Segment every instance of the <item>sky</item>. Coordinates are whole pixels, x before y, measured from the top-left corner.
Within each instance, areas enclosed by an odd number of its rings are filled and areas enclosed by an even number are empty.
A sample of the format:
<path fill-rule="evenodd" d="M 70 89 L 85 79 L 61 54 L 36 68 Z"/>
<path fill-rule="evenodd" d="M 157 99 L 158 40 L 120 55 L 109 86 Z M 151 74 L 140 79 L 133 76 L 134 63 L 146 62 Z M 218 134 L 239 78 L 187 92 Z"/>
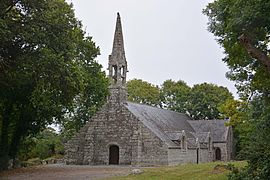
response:
<path fill-rule="evenodd" d="M 93 40 L 100 49 L 101 55 L 97 57 L 97 61 L 103 66 L 103 70 L 106 70 L 108 65 L 108 55 L 111 53 L 117 13 L 118 11 L 121 17 L 123 32 L 126 56 L 129 72 L 127 76 L 127 80 L 138 78 L 156 85 L 161 85 L 166 79 L 178 80 L 182 80 L 191 86 L 204 82 L 211 83 L 226 87 L 237 97 L 234 83 L 226 78 L 225 73 L 229 70 L 222 61 L 224 50 L 220 47 L 211 33 L 207 31 L 207 24 L 208 20 L 206 16 L 202 14 L 202 11 L 211 0 L 65 0 L 73 3 L 75 11 L 75 16 L 82 21 L 83 27 L 89 36 L 93 36 Z"/>

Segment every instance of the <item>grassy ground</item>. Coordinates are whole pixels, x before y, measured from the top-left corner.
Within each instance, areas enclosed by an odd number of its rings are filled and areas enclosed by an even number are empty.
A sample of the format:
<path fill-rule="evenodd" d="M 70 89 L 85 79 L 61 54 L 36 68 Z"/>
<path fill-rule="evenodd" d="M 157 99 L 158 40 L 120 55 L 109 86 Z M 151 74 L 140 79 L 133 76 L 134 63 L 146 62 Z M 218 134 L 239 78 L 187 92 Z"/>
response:
<path fill-rule="evenodd" d="M 227 179 L 227 175 L 230 171 L 226 169 L 223 165 L 227 165 L 229 163 L 215 162 L 210 162 L 212 163 L 195 164 L 191 164 L 181 165 L 169 167 L 145 168 L 143 168 L 144 172 L 141 174 L 131 175 L 120 177 L 109 178 L 109 180 L 225 180 Z M 234 165 L 237 167 L 244 167 L 247 163 L 243 161 L 240 161 L 236 162 L 232 162 L 230 163 Z M 217 165 L 221 165 L 222 166 L 217 166 Z"/>

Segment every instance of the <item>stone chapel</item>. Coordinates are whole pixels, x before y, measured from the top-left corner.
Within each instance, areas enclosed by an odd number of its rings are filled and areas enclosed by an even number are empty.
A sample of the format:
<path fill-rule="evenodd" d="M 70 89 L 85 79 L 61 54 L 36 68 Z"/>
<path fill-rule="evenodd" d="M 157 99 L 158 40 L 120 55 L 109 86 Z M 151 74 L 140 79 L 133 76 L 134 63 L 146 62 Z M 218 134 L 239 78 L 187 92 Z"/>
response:
<path fill-rule="evenodd" d="M 66 143 L 65 160 L 66 164 L 103 165 L 117 164 L 124 165 L 139 165 L 143 166 L 164 165 L 172 165 L 184 163 L 197 163 L 214 161 L 216 160 L 227 161 L 232 158 L 233 146 L 233 139 L 232 128 L 224 126 L 225 120 L 191 120 L 188 115 L 168 110 L 130 102 L 127 101 L 126 79 L 128 70 L 125 54 L 123 36 L 120 16 L 118 12 L 113 44 L 112 52 L 109 56 L 108 70 L 111 83 L 109 87 L 110 95 L 107 102 L 71 140 Z"/>

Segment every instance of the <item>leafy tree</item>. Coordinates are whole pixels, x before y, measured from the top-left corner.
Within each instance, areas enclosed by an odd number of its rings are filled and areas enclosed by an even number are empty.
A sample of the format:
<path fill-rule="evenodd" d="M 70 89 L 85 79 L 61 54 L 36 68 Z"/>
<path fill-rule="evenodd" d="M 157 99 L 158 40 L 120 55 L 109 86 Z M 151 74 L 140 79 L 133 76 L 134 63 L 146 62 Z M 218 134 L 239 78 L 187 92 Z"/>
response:
<path fill-rule="evenodd" d="M 172 110 L 175 111 L 183 113 L 187 113 L 187 108 L 189 100 L 189 96 L 191 89 L 185 82 L 180 80 L 176 82 L 171 80 L 165 80 L 161 86 L 161 89 L 162 103 L 164 107 Z"/>
<path fill-rule="evenodd" d="M 219 112 L 218 107 L 220 106 L 228 100 L 233 98 L 232 94 L 229 92 L 227 88 L 220 86 L 219 86 L 212 84 L 204 83 L 202 84 L 198 84 L 193 86 L 190 93 L 188 107 L 188 112 L 193 119 L 217 119 L 221 117 L 221 113 Z"/>
<path fill-rule="evenodd" d="M 236 100 L 230 99 L 227 101 L 218 108 L 219 110 L 222 114 L 224 118 L 230 118 L 230 120 L 227 124 L 227 125 L 232 126 L 233 130 L 235 147 L 236 159 L 240 159 L 241 160 L 245 159 L 247 151 L 246 152 L 248 145 L 249 135 L 252 129 L 252 124 L 249 119 L 250 119 L 250 113 L 249 113 L 252 106 L 248 103 L 244 101 L 240 100 Z"/>
<path fill-rule="evenodd" d="M 63 139 L 60 134 L 57 134 L 54 129 L 50 128 L 47 128 L 35 135 L 31 135 L 25 138 L 25 139 L 22 143 L 22 144 L 18 153 L 19 158 L 22 160 L 27 160 L 31 158 L 35 158 L 46 159 L 46 158 L 58 155 L 62 155 L 64 154 L 64 150 Z"/>
<path fill-rule="evenodd" d="M 241 137 L 246 136 L 244 140 L 240 138 L 240 143 L 241 147 L 239 155 L 245 158 L 248 162 L 248 166 L 240 171 L 235 171 L 229 175 L 229 179 L 235 180 L 248 179 L 252 180 L 255 179 L 268 179 L 270 175 L 269 168 L 270 167 L 269 160 L 270 152 L 269 154 L 270 144 L 270 138 L 269 134 L 270 130 L 269 120 L 270 116 L 269 112 L 270 110 L 270 101 L 264 97 L 260 95 L 256 95 L 249 103 L 249 108 L 246 115 L 247 118 L 246 121 L 249 125 L 249 133 L 245 134 L 241 132 Z"/>
<path fill-rule="evenodd" d="M 61 133 L 67 133 L 69 137 L 71 136 L 81 128 L 95 113 L 105 102 L 108 94 L 108 86 L 109 82 L 104 72 L 100 72 L 101 66 L 97 63 L 93 63 L 89 66 L 85 66 L 85 77 L 89 77 L 85 81 L 84 90 L 76 96 L 74 100 L 74 109 L 68 113 L 66 115 L 61 124 L 62 126 Z"/>
<path fill-rule="evenodd" d="M 160 91 L 158 87 L 159 86 L 155 86 L 145 81 L 143 81 L 140 79 L 134 79 L 127 82 L 128 100 L 134 102 L 141 103 L 153 106 L 161 106 L 160 95 Z"/>
<path fill-rule="evenodd" d="M 229 78 L 235 81 L 241 96 L 249 96 L 251 92 L 255 91 L 264 92 L 269 90 L 270 86 L 270 60 L 269 55 L 270 49 L 269 45 L 270 23 L 270 1 L 268 0 L 218 0 L 209 4 L 203 12 L 209 17 L 209 31 L 215 35 L 219 44 L 223 46 L 226 54 L 226 57 L 222 60 L 227 63 L 227 64 L 231 71 L 227 74 Z"/>
<path fill-rule="evenodd" d="M 9 0 L 0 2 L 0 113 L 0 170 L 6 168 L 8 159 L 16 157 L 19 145 L 23 138 L 31 134 L 37 133 L 47 125 L 53 122 L 61 122 L 65 115 L 74 111 L 77 104 L 82 109 L 98 108 L 106 96 L 106 85 L 105 74 L 101 72 L 101 66 L 96 63 L 93 59 L 99 54 L 99 50 L 90 37 L 86 37 L 81 24 L 74 16 L 72 5 L 68 5 L 64 0 Z"/>
<path fill-rule="evenodd" d="M 229 78 L 235 81 L 241 98 L 250 101 L 248 111 L 246 111 L 246 116 L 251 125 L 251 130 L 246 141 L 246 154 L 249 164 L 246 170 L 231 175 L 230 179 L 268 179 L 270 176 L 270 161 L 269 150 L 270 146 L 269 133 L 270 98 L 269 94 L 270 86 L 270 60 L 269 56 L 270 48 L 269 44 L 270 24 L 270 1 L 266 0 L 237 0 L 233 1 L 229 0 L 218 0 L 212 3 L 209 3 L 204 12 L 209 18 L 209 30 L 216 36 L 218 41 L 225 49 L 226 56 L 223 60 L 230 67 L 230 72 L 227 74 Z"/>
<path fill-rule="evenodd" d="M 190 115 L 194 119 L 219 119 L 222 115 L 218 108 L 220 106 L 228 100 L 233 98 L 232 94 L 224 87 L 206 83 L 194 85 L 192 89 L 183 81 L 178 81 L 166 80 L 160 88 L 142 80 L 134 79 L 127 82 L 128 100 L 135 102 L 156 106 L 163 108 L 167 108 L 177 112 L 186 113 Z"/>

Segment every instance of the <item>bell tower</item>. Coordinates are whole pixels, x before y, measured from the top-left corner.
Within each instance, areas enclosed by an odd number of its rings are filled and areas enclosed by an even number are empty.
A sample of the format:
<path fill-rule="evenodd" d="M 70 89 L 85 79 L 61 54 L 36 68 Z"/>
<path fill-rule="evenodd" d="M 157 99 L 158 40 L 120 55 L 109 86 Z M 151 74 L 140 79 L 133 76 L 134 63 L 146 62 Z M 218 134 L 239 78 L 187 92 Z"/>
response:
<path fill-rule="evenodd" d="M 126 103 L 127 99 L 126 82 L 127 67 L 127 63 L 125 55 L 122 28 L 120 15 L 121 14 L 117 13 L 117 17 L 116 26 L 114 37 L 113 46 L 111 55 L 109 55 L 109 61 L 108 66 L 110 82 L 109 90 L 110 90 L 109 102 L 111 103 L 115 103 L 120 104 Z"/>

